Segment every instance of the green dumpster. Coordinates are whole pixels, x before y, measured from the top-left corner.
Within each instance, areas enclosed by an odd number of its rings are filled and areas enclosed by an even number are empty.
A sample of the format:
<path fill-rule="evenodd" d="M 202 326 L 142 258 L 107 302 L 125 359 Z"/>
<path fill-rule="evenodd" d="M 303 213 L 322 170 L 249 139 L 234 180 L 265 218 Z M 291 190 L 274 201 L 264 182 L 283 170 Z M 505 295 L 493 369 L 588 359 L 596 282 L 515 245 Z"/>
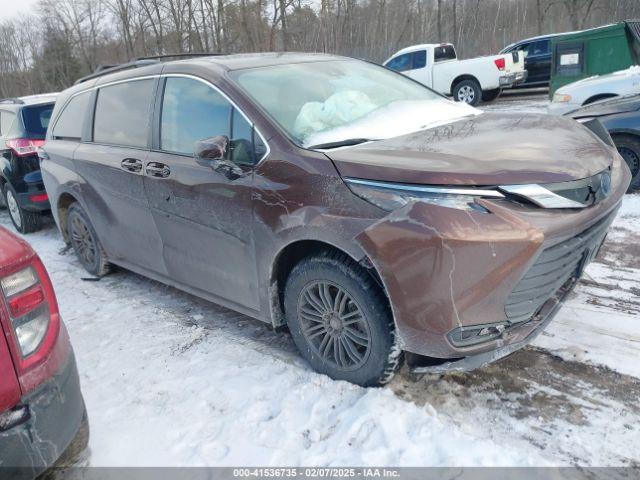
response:
<path fill-rule="evenodd" d="M 552 53 L 552 63 L 550 87 L 550 95 L 551 99 L 557 89 L 567 84 L 596 75 L 606 74 L 625 69 L 640 63 L 640 21 L 623 21 L 622 22 L 582 31 L 564 34 L 552 39 L 551 43 Z"/>

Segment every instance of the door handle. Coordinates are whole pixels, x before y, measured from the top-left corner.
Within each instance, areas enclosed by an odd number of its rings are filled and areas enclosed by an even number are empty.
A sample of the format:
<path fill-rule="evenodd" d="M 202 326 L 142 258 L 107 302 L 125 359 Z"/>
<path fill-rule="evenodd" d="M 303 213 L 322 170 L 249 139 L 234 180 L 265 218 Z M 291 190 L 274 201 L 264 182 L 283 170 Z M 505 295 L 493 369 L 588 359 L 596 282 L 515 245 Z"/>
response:
<path fill-rule="evenodd" d="M 167 178 L 170 174 L 170 168 L 165 164 L 157 162 L 149 162 L 146 166 L 146 174 L 150 176 L 161 178 Z"/>
<path fill-rule="evenodd" d="M 124 170 L 135 173 L 138 173 L 142 171 L 142 161 L 132 158 L 126 158 L 121 162 L 121 166 Z"/>

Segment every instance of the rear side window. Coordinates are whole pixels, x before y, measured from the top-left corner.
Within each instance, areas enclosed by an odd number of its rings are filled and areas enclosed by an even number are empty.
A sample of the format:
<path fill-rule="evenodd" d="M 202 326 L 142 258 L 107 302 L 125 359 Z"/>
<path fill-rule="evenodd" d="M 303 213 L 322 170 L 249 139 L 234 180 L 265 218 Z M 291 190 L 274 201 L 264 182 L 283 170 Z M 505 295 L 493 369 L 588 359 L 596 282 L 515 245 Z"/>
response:
<path fill-rule="evenodd" d="M 444 45 L 435 47 L 434 52 L 434 61 L 436 62 L 448 60 L 456 59 L 456 53 L 453 45 Z"/>
<path fill-rule="evenodd" d="M 82 136 L 83 125 L 89 101 L 91 97 L 90 92 L 84 92 L 73 97 L 66 105 L 56 121 L 52 134 L 53 139 L 69 139 L 80 140 Z"/>
<path fill-rule="evenodd" d="M 15 115 L 13 112 L 5 111 L 0 111 L 0 135 L 4 136 L 9 133 L 13 125 L 15 119 Z"/>
<path fill-rule="evenodd" d="M 94 120 L 93 139 L 96 143 L 101 143 L 142 148 L 147 146 L 150 118 L 149 119 L 154 80 L 136 80 L 105 87 L 99 89 Z"/>
<path fill-rule="evenodd" d="M 404 54 L 394 58 L 388 62 L 385 66 L 390 69 L 400 72 L 406 71 L 411 69 L 411 63 L 412 63 L 411 59 L 412 53 L 407 53 L 409 54 Z"/>
<path fill-rule="evenodd" d="M 49 104 L 45 105 L 32 106 L 23 108 L 22 115 L 25 129 L 29 138 L 44 138 L 50 121 L 54 106 L 54 104 Z"/>
<path fill-rule="evenodd" d="M 412 64 L 412 69 L 420 69 L 425 67 L 426 65 L 426 50 L 422 50 L 413 53 Z"/>

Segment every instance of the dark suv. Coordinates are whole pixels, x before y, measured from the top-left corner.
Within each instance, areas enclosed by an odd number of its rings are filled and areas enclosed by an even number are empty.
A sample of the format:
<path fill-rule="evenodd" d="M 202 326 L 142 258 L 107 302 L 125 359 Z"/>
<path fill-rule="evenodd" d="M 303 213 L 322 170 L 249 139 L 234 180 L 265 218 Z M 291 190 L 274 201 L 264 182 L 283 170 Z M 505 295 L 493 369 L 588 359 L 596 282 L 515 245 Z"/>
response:
<path fill-rule="evenodd" d="M 29 233 L 39 230 L 41 223 L 41 215 L 51 209 L 40 173 L 37 151 L 44 142 L 46 132 L 55 103 L 55 94 L 49 94 L 11 99 L 0 100 L 0 205 L 8 208 L 14 226 L 21 233 Z"/>
<path fill-rule="evenodd" d="M 549 85 L 551 74 L 552 53 L 551 48 L 551 40 L 558 35 L 554 34 L 530 38 L 505 47 L 500 53 L 508 53 L 516 51 L 523 50 L 525 55 L 525 68 L 528 73 L 526 80 L 518 86 L 519 88 L 530 87 L 545 87 Z"/>
<path fill-rule="evenodd" d="M 320 372 L 364 385 L 377 385 L 390 379 L 407 351 L 414 371 L 467 370 L 507 355 L 533 338 L 547 324 L 587 263 L 595 256 L 629 183 L 630 172 L 606 135 L 601 138 L 573 120 L 545 115 L 488 113 L 449 100 L 398 73 L 373 64 L 337 56 L 310 54 L 249 54 L 184 60 L 141 66 L 136 63 L 89 77 L 63 93 L 57 102 L 40 164 L 57 224 L 87 270 L 96 276 L 105 274 L 114 263 L 277 326 L 287 325 L 302 355 Z"/>

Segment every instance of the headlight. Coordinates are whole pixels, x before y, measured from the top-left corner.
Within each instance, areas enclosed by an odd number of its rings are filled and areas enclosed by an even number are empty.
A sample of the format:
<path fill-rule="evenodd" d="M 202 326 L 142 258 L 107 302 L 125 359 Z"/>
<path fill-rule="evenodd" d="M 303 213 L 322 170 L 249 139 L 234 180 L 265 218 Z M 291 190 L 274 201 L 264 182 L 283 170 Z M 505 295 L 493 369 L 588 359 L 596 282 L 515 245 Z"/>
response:
<path fill-rule="evenodd" d="M 552 102 L 556 103 L 563 103 L 570 102 L 572 98 L 571 95 L 565 94 L 561 94 L 558 93 L 554 94 Z"/>
<path fill-rule="evenodd" d="M 462 210 L 489 213 L 486 209 L 474 201 L 478 198 L 504 198 L 503 194 L 495 190 L 486 190 L 474 188 L 449 188 L 392 183 L 346 178 L 345 181 L 356 195 L 386 211 L 392 211 L 400 208 L 412 202 L 419 201 L 444 207 Z"/>

